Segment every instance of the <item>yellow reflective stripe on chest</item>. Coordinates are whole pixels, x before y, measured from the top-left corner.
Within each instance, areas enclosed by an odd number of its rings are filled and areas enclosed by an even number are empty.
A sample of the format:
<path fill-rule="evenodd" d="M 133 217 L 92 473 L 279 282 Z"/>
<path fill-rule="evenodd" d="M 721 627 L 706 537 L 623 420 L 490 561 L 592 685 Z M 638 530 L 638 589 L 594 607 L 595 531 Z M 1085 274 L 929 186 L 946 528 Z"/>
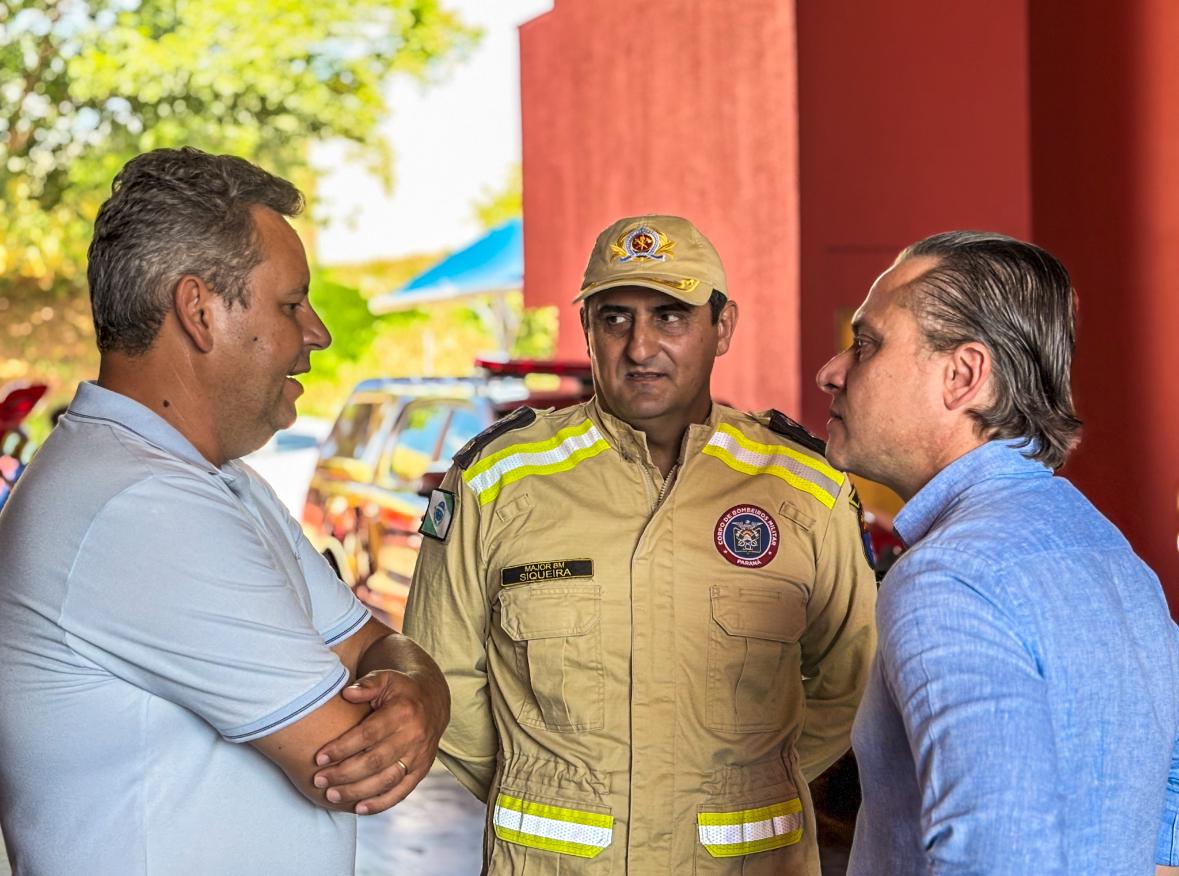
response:
<path fill-rule="evenodd" d="M 497 837 L 502 840 L 530 847 L 586 858 L 594 858 L 612 843 L 613 816 L 605 814 L 561 807 L 520 799 L 501 793 L 497 797 L 493 814 L 493 826 Z"/>
<path fill-rule="evenodd" d="M 479 461 L 462 474 L 463 479 L 477 495 L 482 506 L 496 498 L 502 487 L 526 477 L 550 475 L 570 470 L 580 463 L 608 449 L 609 445 L 591 420 L 587 418 L 584 422 L 561 430 L 549 439 L 509 446 Z"/>
<path fill-rule="evenodd" d="M 702 812 L 697 815 L 699 840 L 712 857 L 732 857 L 752 854 L 798 843 L 802 839 L 804 822 L 801 801 L 797 799 L 758 808 L 731 812 Z"/>
<path fill-rule="evenodd" d="M 780 478 L 792 486 L 813 496 L 828 508 L 832 508 L 844 480 L 844 475 L 823 462 L 790 447 L 764 444 L 752 441 L 728 423 L 722 423 L 701 452 L 718 459 L 734 470 L 750 475 L 766 474 Z"/>

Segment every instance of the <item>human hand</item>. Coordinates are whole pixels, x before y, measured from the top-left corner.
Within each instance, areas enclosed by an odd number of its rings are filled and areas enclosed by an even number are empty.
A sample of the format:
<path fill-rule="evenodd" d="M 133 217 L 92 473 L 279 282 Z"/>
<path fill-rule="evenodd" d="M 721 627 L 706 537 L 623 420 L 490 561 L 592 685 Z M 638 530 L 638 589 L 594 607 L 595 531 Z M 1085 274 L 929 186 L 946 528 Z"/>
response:
<path fill-rule="evenodd" d="M 368 703 L 373 711 L 357 725 L 320 749 L 315 762 L 322 767 L 313 778 L 314 786 L 326 789 L 325 795 L 330 802 L 357 802 L 354 811 L 361 815 L 373 814 L 386 810 L 404 799 L 424 777 L 433 763 L 441 736 L 449 717 L 448 703 L 409 674 L 387 669 L 370 672 L 342 690 L 342 697 L 352 703 Z"/>

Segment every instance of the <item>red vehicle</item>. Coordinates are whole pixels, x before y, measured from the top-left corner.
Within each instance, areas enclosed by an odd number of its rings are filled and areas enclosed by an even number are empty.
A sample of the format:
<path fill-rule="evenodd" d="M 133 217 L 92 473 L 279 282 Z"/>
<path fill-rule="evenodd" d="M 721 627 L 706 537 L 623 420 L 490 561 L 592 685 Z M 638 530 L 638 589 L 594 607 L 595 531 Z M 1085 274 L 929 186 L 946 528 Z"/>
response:
<path fill-rule="evenodd" d="M 0 508 L 4 505 L 13 485 L 23 470 L 30 454 L 28 435 L 21 426 L 48 388 L 42 383 L 21 383 L 7 386 L 0 393 Z"/>
<path fill-rule="evenodd" d="M 366 380 L 354 388 L 323 445 L 303 510 L 303 528 L 312 544 L 328 559 L 343 580 L 390 625 L 399 630 L 421 539 L 418 530 L 431 490 L 439 484 L 455 452 L 494 421 L 521 406 L 562 407 L 590 398 L 593 383 L 587 364 L 523 361 L 501 363 L 481 361 L 482 374 L 468 378 L 394 378 Z"/>

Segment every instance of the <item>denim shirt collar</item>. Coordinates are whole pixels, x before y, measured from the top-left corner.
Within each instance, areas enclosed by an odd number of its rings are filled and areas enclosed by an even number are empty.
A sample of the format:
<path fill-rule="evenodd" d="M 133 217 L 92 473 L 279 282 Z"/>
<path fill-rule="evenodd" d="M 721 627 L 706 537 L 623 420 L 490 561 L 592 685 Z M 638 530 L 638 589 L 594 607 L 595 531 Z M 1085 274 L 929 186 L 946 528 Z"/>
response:
<path fill-rule="evenodd" d="M 93 382 L 87 381 L 79 384 L 76 394 L 69 406 L 69 413 L 83 417 L 111 422 L 130 430 L 145 442 L 222 480 L 238 495 L 246 488 L 247 477 L 242 467 L 234 460 L 219 468 L 206 459 L 178 430 L 150 409 L 129 397 L 102 387 Z"/>
<path fill-rule="evenodd" d="M 894 528 L 906 545 L 912 546 L 929 532 L 943 512 L 968 491 L 988 481 L 999 478 L 1052 477 L 1052 470 L 1025 454 L 1033 452 L 1026 439 L 1017 439 L 989 441 L 964 455 L 945 467 L 914 495 L 894 519 Z"/>

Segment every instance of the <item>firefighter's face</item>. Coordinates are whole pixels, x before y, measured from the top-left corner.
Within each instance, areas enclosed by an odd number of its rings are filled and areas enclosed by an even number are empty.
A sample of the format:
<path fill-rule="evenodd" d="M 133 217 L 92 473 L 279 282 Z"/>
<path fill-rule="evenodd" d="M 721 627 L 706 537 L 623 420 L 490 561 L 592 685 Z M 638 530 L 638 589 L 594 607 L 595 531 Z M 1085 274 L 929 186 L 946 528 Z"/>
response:
<path fill-rule="evenodd" d="M 584 305 L 583 322 L 598 398 L 606 409 L 638 430 L 680 428 L 706 419 L 711 405 L 710 378 L 715 358 L 727 351 L 737 319 L 736 305 L 727 301 L 716 325 L 712 321 L 709 305 L 693 307 L 666 294 L 640 287 L 619 287 L 594 294 Z"/>

